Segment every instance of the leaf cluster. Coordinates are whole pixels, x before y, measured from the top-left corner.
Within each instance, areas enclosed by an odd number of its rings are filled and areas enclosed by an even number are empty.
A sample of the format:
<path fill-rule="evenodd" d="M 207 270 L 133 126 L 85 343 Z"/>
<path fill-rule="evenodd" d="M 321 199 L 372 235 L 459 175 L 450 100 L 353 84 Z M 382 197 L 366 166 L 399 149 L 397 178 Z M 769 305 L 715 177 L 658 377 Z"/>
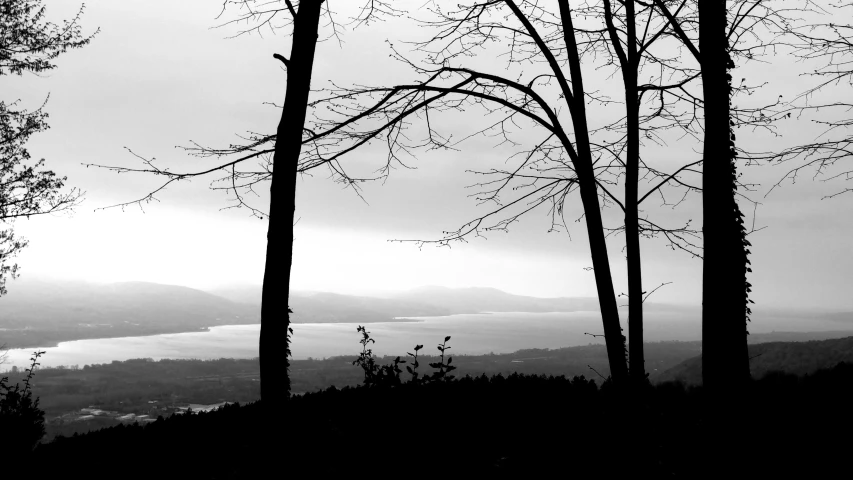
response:
<path fill-rule="evenodd" d="M 79 22 L 84 10 L 83 5 L 75 16 L 59 25 L 45 20 L 46 7 L 42 4 L 42 0 L 4 0 L 0 7 L 0 76 L 10 74 L 21 75 L 25 72 L 38 73 L 56 68 L 52 61 L 70 49 L 80 48 L 88 44 L 98 31 L 87 37 L 83 36 Z"/>
<path fill-rule="evenodd" d="M 19 251 L 27 246 L 27 240 L 15 236 L 12 226 L 15 220 L 19 218 L 65 211 L 72 209 L 81 200 L 83 193 L 74 188 L 66 192 L 61 191 L 67 178 L 57 176 L 53 171 L 43 169 L 44 159 L 30 164 L 31 156 L 25 145 L 33 134 L 45 131 L 50 127 L 45 123 L 48 116 L 43 107 L 31 112 L 17 108 L 17 101 L 9 104 L 0 101 L 0 220 L 7 228 L 0 230 L 0 295 L 6 293 L 5 282 L 8 277 L 16 278 L 18 270 L 17 264 L 9 264 L 10 259 L 15 257 Z"/>
<path fill-rule="evenodd" d="M 380 365 L 376 362 L 376 358 L 368 345 L 375 342 L 364 326 L 359 325 L 356 330 L 363 336 L 359 342 L 362 346 L 362 351 L 352 363 L 361 367 L 364 372 L 364 386 L 381 386 L 386 387 L 402 385 L 400 365 L 408 362 L 397 356 L 391 364 Z M 445 344 L 450 340 L 451 336 L 446 336 L 444 341 L 436 347 L 441 353 L 439 361 L 430 363 L 429 366 L 437 370 L 433 375 L 422 375 L 417 370 L 419 366 L 418 353 L 424 345 L 415 345 L 413 354 L 409 351 L 408 355 L 414 359 L 410 366 L 406 366 L 406 370 L 411 376 L 410 384 L 426 384 L 436 382 L 452 380 L 455 376 L 448 373 L 458 368 L 451 364 L 453 359 L 449 357 L 445 363 L 445 356 L 446 350 L 451 349 Z"/>

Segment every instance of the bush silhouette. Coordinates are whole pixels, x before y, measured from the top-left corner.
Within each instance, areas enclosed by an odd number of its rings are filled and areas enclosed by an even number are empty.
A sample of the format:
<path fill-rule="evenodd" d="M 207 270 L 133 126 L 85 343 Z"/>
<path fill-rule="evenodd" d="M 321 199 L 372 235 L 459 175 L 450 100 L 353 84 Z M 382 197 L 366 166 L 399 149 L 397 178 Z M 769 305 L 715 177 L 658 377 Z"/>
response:
<path fill-rule="evenodd" d="M 32 363 L 23 381 L 23 389 L 18 382 L 13 386 L 9 386 L 9 377 L 0 377 L 0 450 L 9 456 L 8 458 L 20 458 L 31 453 L 38 442 L 45 435 L 44 412 L 39 407 L 39 397 L 33 398 L 31 381 L 34 375 L 35 367 L 40 364 L 36 361 L 44 352 L 36 351 L 31 359 Z"/>
<path fill-rule="evenodd" d="M 363 336 L 359 342 L 362 346 L 362 351 L 357 359 L 353 361 L 353 365 L 357 365 L 363 369 L 365 377 L 363 386 L 398 386 L 402 384 L 400 377 L 402 371 L 398 365 L 408 363 L 399 356 L 394 359 L 392 364 L 384 365 L 378 365 L 372 351 L 367 345 L 375 342 L 364 326 L 359 325 L 356 330 Z M 457 368 L 451 365 L 452 359 L 449 355 L 445 363 L 446 350 L 453 348 L 446 345 L 452 336 L 446 336 L 443 343 L 437 345 L 440 354 L 439 361 L 428 364 L 437 371 L 432 376 L 428 375 L 421 376 L 417 370 L 419 363 L 417 358 L 419 349 L 423 349 L 423 345 L 415 345 L 414 353 L 408 352 L 409 356 L 413 357 L 413 362 L 411 366 L 406 366 L 406 369 L 411 376 L 410 384 L 427 384 L 432 382 L 452 380 L 455 376 L 448 373 Z"/>

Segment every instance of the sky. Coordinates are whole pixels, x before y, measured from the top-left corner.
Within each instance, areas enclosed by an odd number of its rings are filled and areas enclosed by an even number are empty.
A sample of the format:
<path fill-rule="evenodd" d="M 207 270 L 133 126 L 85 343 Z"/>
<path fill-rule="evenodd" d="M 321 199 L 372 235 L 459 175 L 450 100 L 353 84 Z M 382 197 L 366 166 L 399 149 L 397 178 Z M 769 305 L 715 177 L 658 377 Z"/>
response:
<path fill-rule="evenodd" d="M 87 195 L 72 215 L 41 216 L 17 222 L 14 229 L 31 243 L 17 258 L 24 275 L 104 282 L 138 280 L 205 288 L 262 283 L 267 224 L 244 209 L 228 209 L 228 195 L 208 189 L 210 178 L 172 185 L 153 202 L 140 207 L 104 208 L 143 197 L 158 185 L 158 179 L 143 175 L 121 174 L 83 164 L 141 167 L 140 161 L 125 148 L 179 172 L 211 164 L 212 160 L 189 157 L 177 145 L 226 146 L 246 131 L 271 132 L 278 123 L 279 111 L 265 102 L 282 103 L 287 77 L 273 53 L 289 54 L 289 40 L 283 32 L 235 36 L 245 26 L 229 25 L 214 29 L 236 15 L 232 9 L 221 14 L 221 1 L 93 0 L 86 3 L 83 32 L 101 31 L 88 46 L 59 57 L 56 70 L 38 76 L 0 77 L 4 101 L 20 99 L 22 106 L 35 110 L 46 98 L 51 130 L 33 137 L 27 148 Z M 502 165 L 509 151 L 479 137 L 452 152 L 420 152 L 411 169 L 396 168 L 385 183 L 364 185 L 361 197 L 335 183 L 322 170 L 298 180 L 292 289 L 371 295 L 425 285 L 495 287 L 512 293 L 545 297 L 596 295 L 589 251 L 576 196 L 567 207 L 568 232 L 548 233 L 550 222 L 546 210 L 535 211 L 510 229 L 446 248 L 389 242 L 394 239 L 434 239 L 487 211 L 468 196 L 476 178 L 465 170 Z M 753 295 L 756 306 L 853 309 L 850 244 L 853 224 L 845 213 L 852 206 L 853 194 L 820 200 L 844 186 L 804 178 L 764 196 L 789 166 L 740 167 L 747 182 L 758 184 L 750 196 L 761 202 L 754 219 L 756 227 L 767 227 L 750 235 Z M 319 45 L 312 84 L 314 90 L 335 83 L 376 85 L 413 80 L 415 75 L 388 57 L 387 38 L 396 42 L 424 34 L 402 18 L 343 32 L 343 44 L 330 39 Z M 667 247 L 661 239 L 642 240 L 645 288 L 671 282 L 654 294 L 654 301 L 698 305 L 701 300 L 701 261 Z M 734 72 L 754 83 L 769 82 L 758 95 L 792 97 L 808 84 L 790 58 L 781 55 L 769 64 L 745 66 Z M 779 138 L 760 132 L 738 132 L 738 141 L 757 149 L 812 140 L 819 131 L 806 120 L 779 125 Z M 699 197 L 694 197 L 674 210 L 652 203 L 644 207 L 652 218 L 676 222 L 689 218 L 701 223 Z M 681 140 L 654 152 L 664 166 L 696 158 L 702 144 Z M 626 290 L 624 258 L 619 236 L 607 240 L 618 294 Z M 367 173 L 384 161 L 383 151 L 371 148 L 353 153 L 344 164 Z M 51 20 L 74 15 L 78 2 L 46 1 Z M 462 129 L 480 120 L 481 113 L 473 112 L 444 120 Z M 614 79 L 604 71 L 589 71 L 605 93 Z M 482 68 L 503 69 L 485 57 L 477 60 Z M 260 207 L 269 199 L 263 186 L 256 201 Z M 611 225 L 619 222 L 614 210 L 606 212 Z M 593 120 L 608 116 L 589 107 Z M 744 206 L 750 224 L 753 220 L 752 206 Z"/>

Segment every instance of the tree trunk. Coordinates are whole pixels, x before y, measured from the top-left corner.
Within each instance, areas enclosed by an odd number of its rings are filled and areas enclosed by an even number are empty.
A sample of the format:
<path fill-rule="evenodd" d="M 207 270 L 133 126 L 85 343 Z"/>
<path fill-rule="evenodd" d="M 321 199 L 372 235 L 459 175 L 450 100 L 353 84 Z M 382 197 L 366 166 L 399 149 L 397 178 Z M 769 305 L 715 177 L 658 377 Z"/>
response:
<path fill-rule="evenodd" d="M 598 297 L 602 318 L 605 340 L 612 381 L 618 385 L 624 385 L 628 377 L 626 358 L 625 338 L 620 325 L 618 307 L 614 291 L 612 278 L 597 191 L 593 176 L 591 165 L 586 169 L 589 173 L 583 176 L 588 178 L 579 181 L 581 198 L 584 210 Z"/>
<path fill-rule="evenodd" d="M 318 34 L 318 29 L 322 0 L 302 0 L 295 18 L 291 54 L 287 67 L 288 77 L 285 100 L 277 133 L 273 162 L 273 174 L 271 179 L 268 239 L 262 297 L 260 338 L 259 347 L 262 403 L 270 418 L 277 418 L 282 412 L 277 410 L 290 393 L 289 364 L 289 295 L 293 245 L 293 228 L 298 160 L 301 152 L 303 130 L 310 90 L 310 83 Z M 276 176 L 276 171 L 287 174 L 287 178 Z M 275 435 L 286 435 L 282 431 Z"/>
<path fill-rule="evenodd" d="M 626 242 L 627 272 L 629 305 L 628 323 L 629 337 L 629 372 L 633 382 L 640 385 L 645 381 L 643 333 L 643 294 L 638 202 L 639 194 L 640 138 L 638 84 L 638 68 L 639 64 L 634 2 L 630 0 L 625 2 L 626 44 L 627 52 L 619 52 L 625 94 L 627 139 L 626 144 L 625 215 L 624 219 Z M 614 42 L 614 47 L 618 47 L 618 38 L 614 25 L 611 36 Z M 607 10 L 611 11 L 607 0 Z M 613 25 L 611 20 L 609 26 Z"/>
<path fill-rule="evenodd" d="M 629 342 L 629 370 L 633 381 L 640 382 L 645 381 L 643 334 L 644 317 L 643 312 L 643 296 L 638 203 L 639 159 L 639 109 L 637 103 L 635 74 L 633 90 L 635 95 L 627 97 L 627 139 L 628 143 L 626 151 L 625 224 L 629 309 L 628 318 Z"/>
<path fill-rule="evenodd" d="M 611 377 L 616 385 L 624 385 L 628 379 L 628 371 L 626 357 L 625 338 L 622 331 L 609 261 L 592 161 L 588 125 L 585 110 L 585 94 L 577 44 L 574 35 L 573 22 L 569 5 L 566 0 L 560 0 L 559 5 L 563 26 L 572 85 L 572 96 L 566 95 L 574 129 L 578 160 L 575 166 L 586 223 L 607 351 Z"/>
<path fill-rule="evenodd" d="M 734 141 L 730 121 L 731 76 L 727 71 L 734 66 L 728 53 L 728 41 L 726 35 L 726 1 L 699 1 L 699 35 L 705 116 L 705 133 L 703 153 L 703 242 L 704 247 L 702 309 L 702 354 L 703 384 L 711 394 L 728 396 L 738 392 L 749 378 L 746 323 L 749 285 L 746 281 L 748 245 L 746 241 L 742 215 L 736 201 L 736 175 Z"/>

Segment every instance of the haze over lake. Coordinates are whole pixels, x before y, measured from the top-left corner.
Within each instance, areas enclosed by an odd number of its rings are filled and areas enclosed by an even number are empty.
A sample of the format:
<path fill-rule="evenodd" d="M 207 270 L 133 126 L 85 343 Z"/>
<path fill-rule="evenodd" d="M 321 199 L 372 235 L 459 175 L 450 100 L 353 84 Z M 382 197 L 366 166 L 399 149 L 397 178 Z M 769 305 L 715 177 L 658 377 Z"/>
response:
<path fill-rule="evenodd" d="M 567 313 L 503 313 L 465 314 L 436 317 L 420 317 L 414 322 L 386 322 L 365 324 L 376 342 L 370 346 L 377 355 L 405 355 L 417 344 L 423 344 L 425 353 L 435 353 L 435 346 L 450 334 L 450 354 L 471 354 L 508 353 L 527 348 L 556 348 L 604 342 L 585 333 L 601 334 L 601 321 L 599 312 L 582 311 Z M 221 358 L 255 358 L 258 353 L 259 325 L 228 325 L 212 327 L 207 331 L 134 337 L 97 339 L 62 342 L 56 347 L 39 349 L 48 352 L 41 358 L 41 367 L 95 364 L 138 358 L 212 359 Z M 294 359 L 320 358 L 341 355 L 357 355 L 360 350 L 359 337 L 354 323 L 293 324 L 295 336 L 291 347 Z M 646 342 L 679 340 L 692 341 L 700 339 L 700 323 L 698 315 L 686 315 L 682 312 L 656 312 L 647 317 L 645 332 Z M 848 329 L 847 323 L 837 321 L 788 316 L 756 315 L 750 327 L 752 333 L 768 333 L 774 331 L 807 332 L 835 331 Z M 11 349 L 1 370 L 7 370 L 14 366 L 25 368 L 34 349 Z"/>

